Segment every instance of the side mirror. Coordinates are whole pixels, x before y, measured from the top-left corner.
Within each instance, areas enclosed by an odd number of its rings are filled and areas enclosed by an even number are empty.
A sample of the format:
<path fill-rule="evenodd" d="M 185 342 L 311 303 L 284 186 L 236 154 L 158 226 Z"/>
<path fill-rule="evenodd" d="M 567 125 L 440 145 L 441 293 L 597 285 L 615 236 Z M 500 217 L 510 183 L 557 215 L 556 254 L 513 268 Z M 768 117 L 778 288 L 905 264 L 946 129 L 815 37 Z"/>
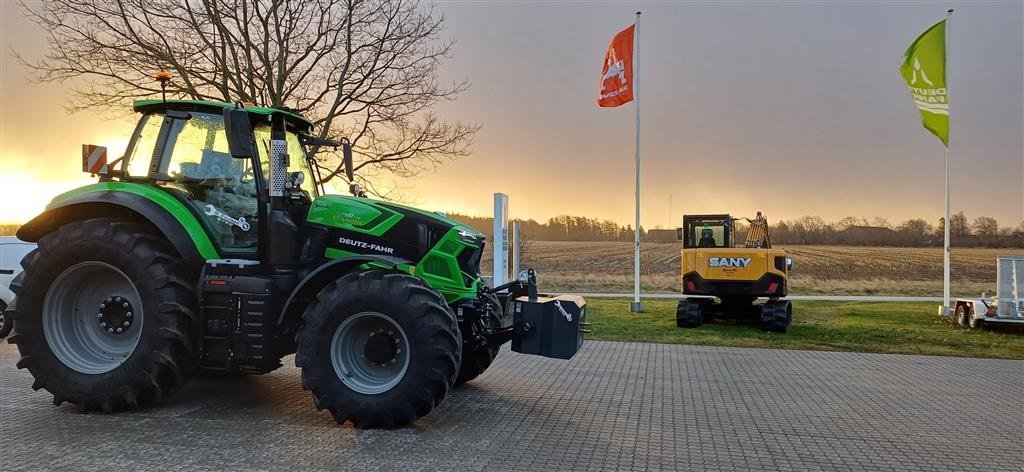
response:
<path fill-rule="evenodd" d="M 341 144 L 343 155 L 343 163 L 344 169 L 349 185 L 350 193 L 358 197 L 363 197 L 366 195 L 359 186 L 359 185 L 354 182 L 354 166 L 351 142 L 346 138 L 342 138 Z"/>
<path fill-rule="evenodd" d="M 252 128 L 248 113 L 242 106 L 237 108 L 225 109 L 223 113 L 225 125 L 225 131 L 230 154 L 235 158 L 245 159 L 253 157 L 256 155 L 252 132 Z"/>
<path fill-rule="evenodd" d="M 343 139 L 341 143 L 343 154 L 343 163 L 346 176 L 348 181 L 352 183 L 354 179 L 353 159 L 351 143 L 347 139 Z"/>

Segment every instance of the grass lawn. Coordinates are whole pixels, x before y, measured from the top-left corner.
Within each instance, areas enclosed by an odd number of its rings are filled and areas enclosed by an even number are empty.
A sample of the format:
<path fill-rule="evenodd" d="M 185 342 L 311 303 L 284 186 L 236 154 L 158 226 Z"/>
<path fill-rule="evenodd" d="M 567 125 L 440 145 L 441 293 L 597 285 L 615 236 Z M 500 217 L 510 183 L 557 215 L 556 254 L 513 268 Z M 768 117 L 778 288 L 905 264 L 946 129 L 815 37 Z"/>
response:
<path fill-rule="evenodd" d="M 762 331 L 756 322 L 716 322 L 693 329 L 678 328 L 675 324 L 676 300 L 645 300 L 645 314 L 630 314 L 627 299 L 607 299 L 589 298 L 587 316 L 593 327 L 586 339 L 745 347 L 915 354 L 954 356 L 1024 359 L 1024 332 L 1017 328 L 992 330 L 969 330 L 957 328 L 936 314 L 936 303 L 876 302 L 794 302 L 793 324 L 787 334 L 769 333 Z"/>

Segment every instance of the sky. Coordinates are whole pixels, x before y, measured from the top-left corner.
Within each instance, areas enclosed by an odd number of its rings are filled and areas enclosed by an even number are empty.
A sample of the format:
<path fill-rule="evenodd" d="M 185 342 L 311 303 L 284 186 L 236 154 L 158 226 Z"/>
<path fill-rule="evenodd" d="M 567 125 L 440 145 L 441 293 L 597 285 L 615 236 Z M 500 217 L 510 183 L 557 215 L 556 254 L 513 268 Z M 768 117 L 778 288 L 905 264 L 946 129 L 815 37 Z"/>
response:
<path fill-rule="evenodd" d="M 508 193 L 512 217 L 544 219 L 564 213 L 631 223 L 634 209 L 634 104 L 608 109 L 595 105 L 604 51 L 613 35 L 630 24 L 639 8 L 638 66 L 642 172 L 641 221 L 645 227 L 676 227 L 684 213 L 728 213 L 751 217 L 758 209 L 774 220 L 814 215 L 835 221 L 845 216 L 884 217 L 894 223 L 918 216 L 934 223 L 943 215 L 944 151 L 941 142 L 924 129 L 898 68 L 903 51 L 917 35 L 955 8 L 950 27 L 951 189 L 953 212 L 996 217 L 1003 226 L 1017 226 L 1024 218 L 1024 2 L 816 2 L 699 3 L 439 1 L 434 8 L 446 17 L 444 37 L 457 41 L 453 57 L 441 69 L 442 81 L 470 80 L 472 89 L 437 108 L 443 118 L 482 124 L 471 155 L 408 179 L 386 181 L 405 201 L 427 209 L 483 215 L 491 214 L 493 192 Z M 28 72 L 13 60 L 11 49 L 31 58 L 46 53 L 42 32 L 25 20 L 18 4 L 0 2 L 0 222 L 23 222 L 38 213 L 52 195 L 90 181 L 79 169 L 82 143 L 107 145 L 115 156 L 126 145 L 133 121 L 83 112 L 71 115 L 64 110 L 66 84 L 31 84 Z"/>

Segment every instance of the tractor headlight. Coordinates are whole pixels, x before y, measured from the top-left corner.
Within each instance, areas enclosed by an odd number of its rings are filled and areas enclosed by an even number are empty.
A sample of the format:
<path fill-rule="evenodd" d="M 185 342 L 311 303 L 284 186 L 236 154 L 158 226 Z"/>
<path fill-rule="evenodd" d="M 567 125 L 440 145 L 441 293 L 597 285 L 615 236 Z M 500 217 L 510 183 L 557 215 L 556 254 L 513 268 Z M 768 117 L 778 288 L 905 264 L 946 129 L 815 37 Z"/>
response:
<path fill-rule="evenodd" d="M 530 277 L 530 269 L 526 269 L 528 270 L 523 270 L 518 273 L 516 280 L 521 283 L 525 284 L 529 283 Z M 537 273 L 534 269 L 534 278 L 536 278 Z"/>
<path fill-rule="evenodd" d="M 473 245 L 480 246 L 484 243 L 485 237 L 479 234 L 464 230 L 459 230 L 458 233 L 459 236 L 462 241 Z"/>

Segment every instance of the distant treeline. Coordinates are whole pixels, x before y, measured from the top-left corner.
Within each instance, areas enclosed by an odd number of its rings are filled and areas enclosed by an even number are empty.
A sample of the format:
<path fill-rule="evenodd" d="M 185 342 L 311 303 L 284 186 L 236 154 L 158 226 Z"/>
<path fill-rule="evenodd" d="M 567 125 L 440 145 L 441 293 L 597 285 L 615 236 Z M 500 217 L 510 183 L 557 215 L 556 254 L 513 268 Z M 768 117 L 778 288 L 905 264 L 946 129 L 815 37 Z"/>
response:
<path fill-rule="evenodd" d="M 917 247 L 942 246 L 944 226 L 942 218 L 934 225 L 922 219 L 910 219 L 894 225 L 884 218 L 877 217 L 871 220 L 865 218 L 847 217 L 834 222 L 828 222 L 817 216 L 806 216 L 801 218 L 770 223 L 773 244 L 801 244 L 875 246 L 896 246 Z M 612 221 L 585 217 L 562 215 L 540 222 L 532 219 L 520 220 L 524 239 L 554 241 L 633 241 L 632 225 L 621 225 Z M 959 247 L 1001 247 L 1024 248 L 1024 220 L 1015 227 L 1001 226 L 995 218 L 984 216 L 969 220 L 962 211 L 951 217 L 951 243 Z M 475 228 L 492 238 L 493 218 L 454 214 L 447 215 Z M 672 242 L 676 241 L 674 229 L 659 229 L 647 230 L 640 226 L 643 241 Z M 746 228 L 741 222 L 737 228 L 739 239 L 745 236 Z"/>
<path fill-rule="evenodd" d="M 870 220 L 863 218 L 847 217 L 835 222 L 827 222 L 820 217 L 807 216 L 793 220 L 771 222 L 771 236 L 774 244 L 798 244 L 919 247 L 942 246 L 944 228 L 942 218 L 934 226 L 923 219 L 910 219 L 893 226 L 884 217 Z M 632 241 L 634 232 L 631 225 L 624 226 L 609 220 L 575 216 L 560 215 L 541 222 L 532 219 L 520 220 L 524 239 L 551 241 Z M 962 211 L 951 217 L 951 240 L 955 247 L 997 247 L 1024 248 L 1024 220 L 1016 227 L 1000 226 L 995 218 L 984 216 L 969 220 Z M 449 214 L 448 216 L 474 227 L 492 239 L 493 219 L 489 217 Z M 657 242 L 676 242 L 675 229 L 659 229 L 647 230 L 641 227 L 642 240 Z M 12 224 L 0 224 L 0 235 L 13 235 L 20 225 Z M 737 229 L 740 240 L 745 236 L 746 228 L 741 222 Z"/>
<path fill-rule="evenodd" d="M 520 220 L 522 234 L 525 239 L 552 241 L 632 241 L 634 237 L 634 231 L 631 225 L 622 226 L 610 220 L 599 220 L 595 218 L 561 215 L 549 219 L 545 222 L 539 222 L 532 219 Z M 493 218 L 473 216 L 458 214 L 446 214 L 450 217 L 473 227 L 482 232 L 491 240 L 493 235 Z"/>

